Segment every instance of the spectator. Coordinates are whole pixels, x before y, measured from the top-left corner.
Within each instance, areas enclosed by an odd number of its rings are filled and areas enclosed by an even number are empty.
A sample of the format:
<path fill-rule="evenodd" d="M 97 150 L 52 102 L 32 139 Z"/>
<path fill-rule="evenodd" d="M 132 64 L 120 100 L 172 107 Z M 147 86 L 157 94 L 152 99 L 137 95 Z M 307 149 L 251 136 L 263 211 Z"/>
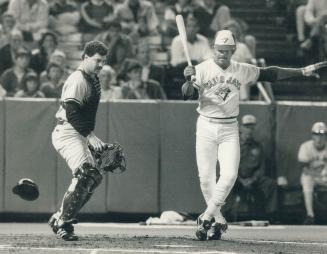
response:
<path fill-rule="evenodd" d="M 50 57 L 57 47 L 58 44 L 57 37 L 53 32 L 48 31 L 43 33 L 41 38 L 38 43 L 38 49 L 33 50 L 32 53 L 31 64 L 31 68 L 33 69 L 39 74 L 46 69 L 50 59 Z"/>
<path fill-rule="evenodd" d="M 295 20 L 296 29 L 298 42 L 301 43 L 305 40 L 306 36 L 305 35 L 305 23 L 304 18 L 306 3 L 307 5 L 308 0 L 289 0 L 286 7 L 287 11 L 288 21 L 287 23 L 292 23 L 292 20 Z"/>
<path fill-rule="evenodd" d="M 154 7 L 152 3 L 146 0 L 127 0 L 122 4 L 118 5 L 116 9 L 116 15 L 119 21 L 122 25 L 123 30 L 133 38 L 136 39 L 157 33 L 157 29 L 159 24 L 157 16 Z"/>
<path fill-rule="evenodd" d="M 81 26 L 81 31 L 85 33 L 92 33 L 92 34 L 101 32 L 105 29 L 105 24 L 113 20 L 114 18 L 114 9 L 112 4 L 108 5 L 104 0 L 89 0 L 89 1 L 82 4 L 81 9 L 81 16 L 82 18 L 80 28 Z"/>
<path fill-rule="evenodd" d="M 165 85 L 165 69 L 161 66 L 152 64 L 150 57 L 150 53 L 149 44 L 145 42 L 138 44 L 136 57 L 138 61 L 142 64 L 143 68 L 142 69 L 142 81 L 146 81 L 150 79 L 154 80 L 158 82 L 163 86 Z"/>
<path fill-rule="evenodd" d="M 49 27 L 56 32 L 61 35 L 65 35 L 77 33 L 78 31 L 78 25 L 80 21 L 81 16 L 76 3 L 74 0 L 56 0 L 50 5 L 49 12 L 50 16 L 49 17 Z"/>
<path fill-rule="evenodd" d="M 11 33 L 14 28 L 16 22 L 14 16 L 8 13 L 4 13 L 1 18 L 1 22 L 0 41 L 0 48 L 4 46 L 9 43 L 9 38 Z"/>
<path fill-rule="evenodd" d="M 327 12 L 324 16 L 323 14 L 319 20 L 318 25 L 319 44 L 319 59 L 320 61 L 324 61 L 327 57 Z M 325 75 L 323 75 L 322 79 L 325 80 Z"/>
<path fill-rule="evenodd" d="M 104 65 L 99 74 L 99 78 L 101 86 L 101 99 L 106 99 L 104 100 L 113 99 L 122 99 L 122 91 L 121 87 L 117 86 L 116 73 L 114 69 L 108 65 Z"/>
<path fill-rule="evenodd" d="M 304 18 L 305 24 L 309 26 L 310 30 L 310 36 L 301 43 L 301 48 L 304 49 L 308 50 L 312 47 L 313 41 L 313 40 L 318 34 L 318 26 L 319 20 L 322 15 L 326 14 L 327 10 L 327 1 L 325 0 L 308 0 L 308 2 L 304 9 L 303 8 L 304 14 Z"/>
<path fill-rule="evenodd" d="M 30 57 L 30 52 L 27 48 L 23 47 L 19 47 L 15 52 L 14 57 L 14 65 L 12 68 L 8 69 L 2 74 L 0 78 L 0 82 L 3 87 L 7 92 L 7 96 L 14 96 L 15 93 L 22 88 L 21 83 L 22 80 L 25 74 L 29 71 L 32 71 L 27 67 L 29 67 Z"/>
<path fill-rule="evenodd" d="M 117 20 L 113 20 L 107 24 L 107 31 L 100 34 L 95 39 L 107 44 L 105 45 L 109 48 L 109 52 L 107 57 L 106 64 L 111 66 L 117 71 L 119 70 L 122 64 L 126 58 L 131 58 L 134 56 L 133 43 L 131 39 L 128 35 L 122 33 L 122 29 L 121 25 Z"/>
<path fill-rule="evenodd" d="M 21 31 L 15 29 L 10 33 L 9 40 L 9 44 L 6 45 L 0 49 L 0 75 L 7 69 L 12 67 L 14 63 L 14 53 L 18 48 L 23 46 L 23 36 L 21 32 Z"/>
<path fill-rule="evenodd" d="M 41 34 L 43 30 L 47 28 L 49 19 L 49 8 L 48 4 L 46 0 L 11 0 L 8 7 L 8 13 L 12 14 L 16 20 L 16 28 L 23 31 L 24 39 L 26 41 L 32 41 L 41 39 Z"/>
<path fill-rule="evenodd" d="M 301 164 L 302 169 L 302 173 L 300 181 L 302 186 L 304 197 L 305 206 L 307 215 L 306 219 L 304 220 L 304 224 L 315 224 L 315 219 L 313 207 L 313 199 L 314 187 L 317 185 L 327 186 L 327 145 L 326 140 L 327 128 L 324 122 L 317 122 L 313 124 L 311 131 L 312 134 L 311 139 L 303 143 L 300 147 L 298 154 L 298 160 Z"/>
<path fill-rule="evenodd" d="M 58 64 L 54 62 L 50 62 L 47 68 L 46 72 L 48 81 L 42 83 L 40 90 L 41 90 L 46 98 L 60 98 L 65 79 L 63 78 L 64 72 L 64 70 L 61 65 Z"/>
<path fill-rule="evenodd" d="M 124 73 L 125 73 L 124 77 L 127 82 L 123 83 L 122 90 L 123 98 L 126 99 L 166 99 L 166 95 L 158 82 L 153 80 L 142 81 L 142 64 L 136 60 L 130 59 L 125 61 L 125 66 Z"/>
<path fill-rule="evenodd" d="M 195 8 L 194 13 L 195 17 L 199 20 L 199 26 L 200 28 L 199 33 L 209 38 L 213 38 L 216 32 L 223 29 L 223 27 L 231 18 L 230 10 L 229 7 L 218 2 L 222 1 L 210 0 L 203 0 L 201 4 Z"/>
<path fill-rule="evenodd" d="M 164 17 L 164 22 L 162 25 L 161 29 L 165 35 L 172 38 L 179 34 L 178 33 L 178 32 L 175 19 L 177 15 L 181 15 L 186 19 L 189 13 L 192 13 L 194 9 L 192 4 L 192 0 L 177 0 L 175 4 L 173 5 L 168 5 L 165 10 Z"/>
<path fill-rule="evenodd" d="M 62 78 L 64 80 L 67 78 L 72 71 L 67 65 L 66 60 L 66 55 L 63 51 L 56 49 L 51 55 L 49 61 L 49 63 L 55 63 L 61 67 L 63 69 Z M 47 70 L 44 70 L 40 75 L 40 80 L 41 84 L 42 84 L 48 81 L 48 75 Z"/>
<path fill-rule="evenodd" d="M 246 191 L 251 191 L 263 197 L 265 210 L 269 219 L 275 222 L 277 218 L 277 185 L 275 181 L 265 175 L 265 161 L 264 152 L 261 144 L 254 139 L 254 133 L 257 122 L 256 117 L 252 115 L 244 115 L 241 120 L 240 135 L 240 150 L 241 148 L 239 170 L 237 182 L 234 190 L 239 193 Z"/>
<path fill-rule="evenodd" d="M 43 98 L 45 97 L 43 93 L 39 90 L 40 85 L 39 81 L 38 76 L 34 71 L 29 71 L 23 76 L 21 87 L 22 89 L 17 92 L 14 96 L 15 97 L 22 97 L 39 98 Z"/>
<path fill-rule="evenodd" d="M 186 19 L 186 30 L 188 46 L 189 52 L 191 52 L 190 56 L 193 63 L 194 64 L 204 61 L 212 55 L 212 52 L 207 38 L 199 34 L 199 27 L 197 19 L 195 18 L 193 14 L 189 14 Z M 174 66 L 181 65 L 185 66 L 187 62 L 180 37 L 178 34 L 173 40 L 171 46 L 171 65 Z"/>

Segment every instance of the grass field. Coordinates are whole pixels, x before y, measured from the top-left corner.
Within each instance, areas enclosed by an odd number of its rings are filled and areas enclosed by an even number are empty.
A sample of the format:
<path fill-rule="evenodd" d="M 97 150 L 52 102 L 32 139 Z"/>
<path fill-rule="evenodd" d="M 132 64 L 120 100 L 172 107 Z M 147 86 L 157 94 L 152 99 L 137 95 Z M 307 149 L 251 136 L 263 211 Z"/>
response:
<path fill-rule="evenodd" d="M 306 253 L 327 253 L 327 226 L 281 226 L 255 227 L 230 226 L 228 232 L 223 235 L 223 239 L 219 241 L 207 241 L 203 242 L 196 240 L 194 234 L 195 226 L 142 226 L 137 224 L 109 223 L 81 223 L 76 226 L 76 232 L 80 237 L 79 241 L 75 242 L 66 242 L 59 239 L 52 233 L 46 223 L 0 223 L 0 253 L 29 253 L 38 254 L 49 253 L 54 254 L 58 253 L 63 254 L 79 253 L 82 254 L 131 253 L 135 254 L 142 253 L 169 253 L 173 254 L 182 253 L 189 254 L 198 253 L 209 254 L 274 253 L 278 254 L 285 253 L 294 253 L 299 254 Z"/>

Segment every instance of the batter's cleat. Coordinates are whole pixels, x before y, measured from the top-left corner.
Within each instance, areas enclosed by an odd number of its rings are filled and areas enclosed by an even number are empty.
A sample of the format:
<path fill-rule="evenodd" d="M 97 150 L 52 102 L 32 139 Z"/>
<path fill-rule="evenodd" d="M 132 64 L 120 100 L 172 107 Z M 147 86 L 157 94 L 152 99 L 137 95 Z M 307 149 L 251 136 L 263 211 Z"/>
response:
<path fill-rule="evenodd" d="M 224 224 L 216 222 L 213 222 L 209 231 L 208 232 L 208 240 L 220 240 L 223 232 L 224 234 L 227 231 L 228 227 L 228 225 L 226 223 Z"/>
<path fill-rule="evenodd" d="M 204 241 L 207 240 L 207 233 L 211 226 L 211 222 L 207 220 L 202 220 L 200 215 L 197 220 L 197 225 L 196 236 L 200 241 Z"/>
<path fill-rule="evenodd" d="M 307 216 L 304 221 L 303 224 L 304 225 L 314 225 L 315 223 L 315 218 L 312 216 Z"/>

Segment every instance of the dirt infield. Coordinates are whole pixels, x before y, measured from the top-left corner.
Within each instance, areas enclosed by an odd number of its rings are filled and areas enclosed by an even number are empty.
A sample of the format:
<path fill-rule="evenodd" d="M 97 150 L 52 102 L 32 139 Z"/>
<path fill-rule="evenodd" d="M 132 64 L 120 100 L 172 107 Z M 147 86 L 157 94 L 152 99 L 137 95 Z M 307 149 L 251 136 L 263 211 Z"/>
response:
<path fill-rule="evenodd" d="M 135 224 L 89 223 L 81 223 L 76 226 L 76 233 L 80 236 L 80 240 L 76 242 L 65 242 L 55 237 L 46 224 L 32 223 L 4 223 L 0 225 L 0 253 L 31 253 L 35 254 L 52 253 L 79 253 L 83 254 L 130 253 L 136 254 L 141 253 L 184 253 L 191 254 L 196 253 L 211 254 L 270 253 L 327 253 L 327 245 L 326 241 L 327 231 L 327 227 L 323 226 L 313 226 L 309 227 L 297 226 L 242 227 L 238 226 L 231 226 L 228 232 L 223 235 L 222 241 L 209 241 L 201 242 L 195 239 L 194 234 L 195 226 L 142 226 Z"/>

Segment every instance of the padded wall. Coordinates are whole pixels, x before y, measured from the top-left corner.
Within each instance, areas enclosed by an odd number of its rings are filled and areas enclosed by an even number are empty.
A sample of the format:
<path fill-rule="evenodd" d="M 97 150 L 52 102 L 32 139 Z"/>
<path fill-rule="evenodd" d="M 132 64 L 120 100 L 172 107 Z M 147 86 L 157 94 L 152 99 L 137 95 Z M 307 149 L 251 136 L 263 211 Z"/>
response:
<path fill-rule="evenodd" d="M 63 196 L 71 182 L 72 178 L 72 174 L 71 171 L 64 160 L 57 153 L 58 165 L 57 188 L 57 193 L 56 202 L 57 204 L 54 211 L 55 211 L 60 207 Z M 106 210 L 106 193 L 107 177 L 105 176 L 100 186 L 96 189 L 94 194 L 90 200 L 81 211 L 81 213 L 104 213 Z M 104 102 L 101 102 L 98 109 L 97 115 L 95 132 L 96 136 L 100 138 L 102 141 L 107 142 L 107 123 L 108 107 L 108 103 Z"/>
<path fill-rule="evenodd" d="M 293 185 L 300 185 L 299 179 L 302 171 L 298 163 L 297 158 L 299 148 L 302 143 L 311 138 L 311 128 L 314 122 L 321 121 L 327 122 L 326 103 L 307 103 L 303 102 L 299 103 L 291 102 L 281 102 L 277 104 L 276 117 L 276 160 L 278 175 L 283 175 L 287 177 L 290 184 Z"/>
<path fill-rule="evenodd" d="M 154 213 L 159 211 L 158 189 L 159 179 L 159 104 L 154 101 L 130 101 L 112 102 L 109 103 L 109 142 L 117 141 L 124 146 L 127 159 L 127 171 L 123 174 L 119 175 L 109 174 L 107 202 L 108 206 L 107 209 L 111 212 L 125 212 Z"/>
<path fill-rule="evenodd" d="M 161 167 L 160 178 L 160 207 L 161 211 L 169 210 L 182 211 L 190 213 L 199 213 L 204 209 L 205 203 L 200 189 L 195 153 L 195 145 L 196 123 L 198 114 L 196 110 L 197 103 L 193 102 L 162 102 L 160 105 L 160 142 L 161 146 L 160 151 L 160 163 Z"/>
<path fill-rule="evenodd" d="M 4 116 L 5 112 L 5 103 L 1 98 L 0 101 L 0 187 L 0 212 L 3 211 L 4 207 L 4 200 L 5 186 L 5 182 L 4 178 L 5 174 L 5 153 L 4 155 L 5 143 L 4 138 L 5 138 L 4 134 L 5 120 Z"/>
<path fill-rule="evenodd" d="M 239 124 L 241 124 L 241 117 L 246 114 L 250 114 L 254 115 L 257 119 L 257 125 L 255 131 L 255 138 L 258 142 L 262 143 L 266 159 L 266 174 L 270 176 L 275 177 L 276 173 L 275 162 L 274 140 L 275 130 L 275 115 L 274 106 L 270 105 L 263 102 L 247 102 L 245 103 L 241 103 L 240 105 Z"/>
<path fill-rule="evenodd" d="M 55 183 L 56 169 L 56 165 L 55 154 L 52 149 L 50 140 L 52 129 L 54 125 L 54 115 L 56 111 L 56 100 L 28 99 L 22 99 L 20 100 L 6 99 L 5 141 L 6 171 L 5 178 L 5 206 L 4 208 L 6 212 L 48 212 L 50 208 L 54 206 L 56 189 Z M 30 178 L 38 184 L 40 192 L 40 196 L 36 201 L 30 202 L 21 199 L 12 193 L 12 188 L 20 178 Z"/>

